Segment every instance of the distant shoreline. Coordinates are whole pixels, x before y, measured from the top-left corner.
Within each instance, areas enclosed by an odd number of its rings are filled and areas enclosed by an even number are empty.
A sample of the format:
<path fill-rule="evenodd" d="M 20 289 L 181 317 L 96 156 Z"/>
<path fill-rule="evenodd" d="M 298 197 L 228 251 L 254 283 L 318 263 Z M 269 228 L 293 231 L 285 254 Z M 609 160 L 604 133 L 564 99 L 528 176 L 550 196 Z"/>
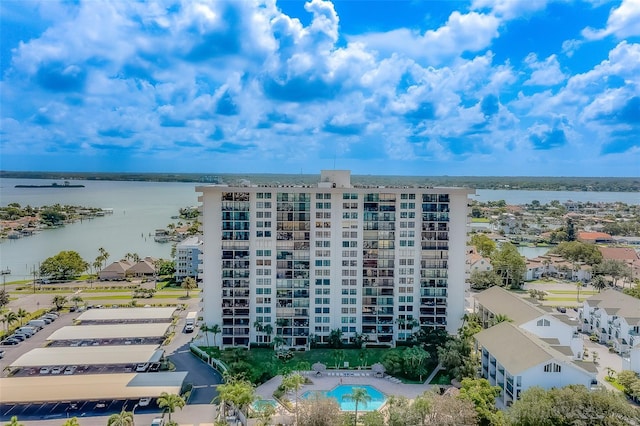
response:
<path fill-rule="evenodd" d="M 499 176 L 405 176 L 383 175 L 359 175 L 353 174 L 351 183 L 369 185 L 407 185 L 468 187 L 478 189 L 507 190 L 581 191 L 608 192 L 640 192 L 640 178 L 636 177 L 553 177 Z M 173 182 L 186 183 L 213 184 L 217 183 L 234 184 L 247 180 L 252 184 L 271 184 L 275 183 L 312 185 L 318 182 L 320 174 L 214 173 L 126 173 L 88 172 L 52 172 L 0 171 L 0 178 L 62 180 L 113 181 Z"/>
<path fill-rule="evenodd" d="M 84 188 L 85 186 L 86 185 L 78 184 L 68 184 L 62 185 L 56 184 L 53 184 L 49 185 L 16 185 L 13 187 L 18 188 L 57 188 L 55 189 L 62 188 Z"/>

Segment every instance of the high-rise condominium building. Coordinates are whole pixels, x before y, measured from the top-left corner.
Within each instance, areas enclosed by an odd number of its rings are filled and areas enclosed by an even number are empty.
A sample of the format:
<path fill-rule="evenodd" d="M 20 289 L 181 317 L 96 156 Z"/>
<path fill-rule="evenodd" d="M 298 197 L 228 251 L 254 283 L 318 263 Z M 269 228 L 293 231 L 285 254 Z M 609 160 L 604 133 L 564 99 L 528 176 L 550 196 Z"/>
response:
<path fill-rule="evenodd" d="M 394 345 L 396 341 L 406 339 L 421 327 L 443 329 L 454 334 L 461 324 L 465 303 L 465 259 L 468 195 L 474 191 L 458 188 L 360 186 L 351 184 L 350 171 L 321 171 L 320 183 L 312 186 L 275 185 L 201 186 L 195 189 L 201 193 L 203 237 L 203 278 L 204 322 L 210 326 L 217 324 L 222 328 L 222 346 L 246 346 L 253 342 L 268 343 L 279 335 L 289 347 L 308 347 L 311 341 L 327 342 L 332 330 L 340 330 L 345 341 L 359 333 L 371 343 Z"/>

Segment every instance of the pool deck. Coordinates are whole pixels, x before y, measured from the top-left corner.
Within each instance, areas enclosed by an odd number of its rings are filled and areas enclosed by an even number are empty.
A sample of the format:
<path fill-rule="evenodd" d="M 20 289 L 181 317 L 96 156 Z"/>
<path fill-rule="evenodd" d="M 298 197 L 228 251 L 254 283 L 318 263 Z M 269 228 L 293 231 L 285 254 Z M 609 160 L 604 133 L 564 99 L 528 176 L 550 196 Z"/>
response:
<path fill-rule="evenodd" d="M 387 396 L 393 395 L 406 397 L 412 399 L 416 397 L 438 385 L 432 385 L 428 384 L 429 380 L 422 384 L 404 384 L 397 379 L 389 376 L 381 377 L 375 377 L 374 373 L 370 371 L 338 370 L 323 371 L 321 376 L 317 376 L 316 372 L 310 371 L 301 372 L 302 375 L 310 379 L 313 383 L 303 385 L 298 392 L 298 396 L 308 391 L 328 391 L 341 384 L 350 385 L 369 385 L 376 388 Z M 263 384 L 256 389 L 256 394 L 263 399 L 273 399 L 273 393 L 282 382 L 282 376 L 277 376 Z"/>

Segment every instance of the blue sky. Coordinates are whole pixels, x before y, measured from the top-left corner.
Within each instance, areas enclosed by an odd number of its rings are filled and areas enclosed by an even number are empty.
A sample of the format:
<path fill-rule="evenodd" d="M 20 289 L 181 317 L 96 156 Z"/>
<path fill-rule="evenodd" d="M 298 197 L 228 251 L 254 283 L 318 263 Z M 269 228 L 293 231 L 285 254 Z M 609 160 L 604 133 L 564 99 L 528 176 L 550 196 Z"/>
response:
<path fill-rule="evenodd" d="M 441 175 L 640 176 L 640 0 L 321 1 L 190 1 L 134 2 L 3 0 L 0 4 L 0 169 L 9 170 L 241 173 L 318 173 L 322 169 L 350 169 L 356 174 Z"/>

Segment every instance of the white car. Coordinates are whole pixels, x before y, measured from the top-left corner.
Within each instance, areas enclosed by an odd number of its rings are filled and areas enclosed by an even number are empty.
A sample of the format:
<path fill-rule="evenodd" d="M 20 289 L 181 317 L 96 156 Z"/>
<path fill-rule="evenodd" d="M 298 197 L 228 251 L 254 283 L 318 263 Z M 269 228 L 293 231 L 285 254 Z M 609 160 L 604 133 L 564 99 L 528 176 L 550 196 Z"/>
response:
<path fill-rule="evenodd" d="M 40 374 L 49 374 L 51 370 L 50 369 L 49 367 L 41 367 L 39 371 Z"/>
<path fill-rule="evenodd" d="M 63 375 L 72 375 L 76 371 L 77 367 L 78 366 L 68 366 L 64 371 Z"/>
<path fill-rule="evenodd" d="M 51 374 L 58 374 L 62 373 L 63 370 L 62 367 L 56 366 L 58 367 L 53 367 L 51 370 Z"/>
<path fill-rule="evenodd" d="M 152 398 L 148 397 L 144 398 L 141 398 L 139 401 L 138 406 L 140 407 L 144 407 L 149 406 L 150 403 Z"/>
<path fill-rule="evenodd" d="M 142 364 L 137 364 L 136 367 L 135 371 L 138 372 L 146 372 L 149 366 L 149 364 L 148 363 L 144 363 Z"/>

